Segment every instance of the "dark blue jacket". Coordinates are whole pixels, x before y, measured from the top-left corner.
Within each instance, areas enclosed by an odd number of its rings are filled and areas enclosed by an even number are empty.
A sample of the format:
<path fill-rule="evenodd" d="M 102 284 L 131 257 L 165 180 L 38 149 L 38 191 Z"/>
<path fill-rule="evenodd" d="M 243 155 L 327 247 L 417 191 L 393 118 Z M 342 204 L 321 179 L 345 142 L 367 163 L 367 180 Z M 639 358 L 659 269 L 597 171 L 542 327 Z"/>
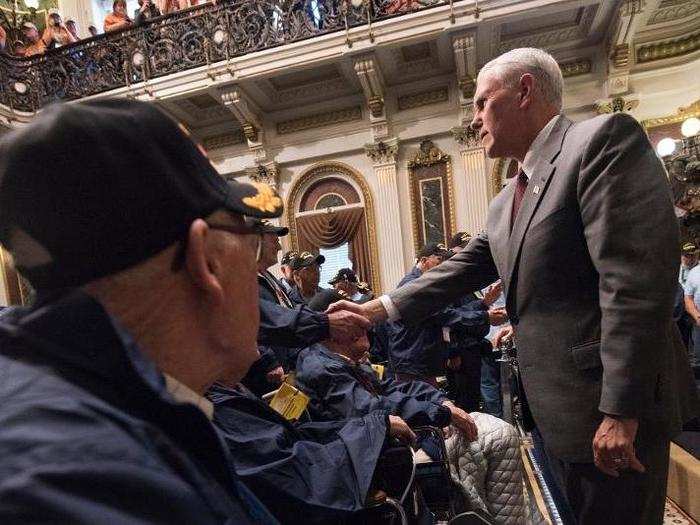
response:
<path fill-rule="evenodd" d="M 387 436 L 387 412 L 375 411 L 363 417 L 337 422 L 291 423 L 278 414 L 262 401 L 243 391 L 215 385 L 207 395 L 215 405 L 214 422 L 222 431 L 233 458 L 236 472 L 277 517 L 285 524 L 337 523 L 354 523 L 352 516 L 363 509 L 379 458 Z"/>
<path fill-rule="evenodd" d="M 423 377 L 439 375 L 444 371 L 444 363 L 449 356 L 447 345 L 443 337 L 443 327 L 452 329 L 457 327 L 466 334 L 477 335 L 482 334 L 483 330 L 479 322 L 483 317 L 484 313 L 470 308 L 450 306 L 436 313 L 419 323 L 413 324 L 405 324 L 401 321 L 389 322 L 389 360 L 390 366 L 394 372 L 407 373 Z M 420 270 L 416 266 L 400 281 L 398 288 L 421 276 Z"/>
<path fill-rule="evenodd" d="M 450 332 L 450 340 L 448 353 L 450 357 L 461 355 L 465 352 L 473 353 L 478 356 L 491 349 L 491 343 L 484 337 L 489 334 L 490 327 L 488 309 L 482 300 L 477 297 L 474 293 L 467 294 L 454 304 L 455 308 L 473 312 L 473 316 L 464 319 L 462 323 L 456 326 L 451 327 Z"/>
<path fill-rule="evenodd" d="M 422 381 L 400 382 L 391 379 L 379 381 L 373 370 L 367 365 L 355 365 L 321 345 L 315 345 L 301 352 L 297 366 L 296 385 L 310 396 L 309 412 L 313 420 L 332 421 L 365 416 L 376 410 L 388 411 L 392 415 L 400 416 L 411 426 L 429 425 L 443 427 L 450 422 L 451 412 L 441 404 L 447 399 L 444 394 L 430 385 Z"/>
<path fill-rule="evenodd" d="M 163 376 L 124 330 L 91 298 L 76 290 L 49 303 L 39 302 L 30 311 L 18 309 L 0 321 L 0 523 L 32 523 L 139 524 L 166 523 L 231 524 L 276 523 L 275 519 L 232 472 L 227 449 L 217 431 L 201 410 L 191 404 L 176 402 L 166 390 Z"/>

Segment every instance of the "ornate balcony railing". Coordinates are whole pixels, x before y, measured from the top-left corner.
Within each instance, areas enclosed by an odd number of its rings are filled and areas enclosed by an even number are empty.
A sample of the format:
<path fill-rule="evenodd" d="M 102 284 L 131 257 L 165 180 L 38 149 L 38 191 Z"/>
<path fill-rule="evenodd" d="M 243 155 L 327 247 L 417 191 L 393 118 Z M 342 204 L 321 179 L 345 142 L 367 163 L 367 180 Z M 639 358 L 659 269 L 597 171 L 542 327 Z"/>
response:
<path fill-rule="evenodd" d="M 51 102 L 78 99 L 194 68 L 212 64 L 257 51 L 359 26 L 422 9 L 452 3 L 450 0 L 262 0 L 224 0 L 216 4 L 204 4 L 151 20 L 145 24 L 122 31 L 100 35 L 29 58 L 22 58 L 0 55 L 0 104 L 17 111 L 32 112 Z"/>

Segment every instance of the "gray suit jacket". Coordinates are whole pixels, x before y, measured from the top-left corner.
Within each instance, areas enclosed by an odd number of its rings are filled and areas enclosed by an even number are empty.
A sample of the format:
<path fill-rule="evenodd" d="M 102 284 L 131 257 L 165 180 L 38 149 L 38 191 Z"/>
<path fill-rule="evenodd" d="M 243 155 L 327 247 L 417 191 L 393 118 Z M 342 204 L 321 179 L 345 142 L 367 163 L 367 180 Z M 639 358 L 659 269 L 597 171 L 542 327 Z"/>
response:
<path fill-rule="evenodd" d="M 490 203 L 486 234 L 475 237 L 466 249 L 412 283 L 389 294 L 405 321 L 417 321 L 465 294 L 502 278 L 510 316 L 516 328 L 520 370 L 532 414 L 549 448 L 564 461 L 592 461 L 591 441 L 604 413 L 639 418 L 643 430 L 670 436 L 678 431 L 682 423 L 697 413 L 697 395 L 687 356 L 672 318 L 679 261 L 679 236 L 665 171 L 638 122 L 626 114 L 613 114 L 575 124 L 560 116 L 542 149 L 511 234 L 510 217 L 515 184 L 511 183 Z"/>

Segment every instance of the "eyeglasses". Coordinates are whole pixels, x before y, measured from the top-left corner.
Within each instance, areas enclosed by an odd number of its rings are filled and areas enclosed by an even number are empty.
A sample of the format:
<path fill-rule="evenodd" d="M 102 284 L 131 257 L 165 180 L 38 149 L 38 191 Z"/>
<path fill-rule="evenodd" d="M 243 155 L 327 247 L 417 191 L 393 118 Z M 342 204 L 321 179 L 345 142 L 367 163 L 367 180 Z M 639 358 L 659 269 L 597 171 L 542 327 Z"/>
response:
<path fill-rule="evenodd" d="M 234 234 L 241 235 L 256 235 L 256 261 L 259 261 L 261 255 L 262 241 L 262 236 L 256 227 L 245 222 L 236 224 L 222 224 L 210 223 L 205 221 L 210 229 L 223 231 Z M 171 269 L 174 273 L 180 270 L 184 267 L 188 238 L 187 234 L 180 244 L 171 265 Z"/>

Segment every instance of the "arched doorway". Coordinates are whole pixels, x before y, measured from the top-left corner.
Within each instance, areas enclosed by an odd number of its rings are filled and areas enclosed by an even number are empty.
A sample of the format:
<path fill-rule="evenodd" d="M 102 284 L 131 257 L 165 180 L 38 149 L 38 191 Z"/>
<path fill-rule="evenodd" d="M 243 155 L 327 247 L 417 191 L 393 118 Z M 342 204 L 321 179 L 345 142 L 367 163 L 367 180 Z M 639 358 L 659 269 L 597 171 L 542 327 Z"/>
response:
<path fill-rule="evenodd" d="M 325 270 L 330 270 L 336 265 L 351 264 L 361 280 L 367 282 L 376 295 L 381 292 L 380 286 L 372 195 L 363 177 L 347 165 L 335 162 L 316 164 L 302 173 L 292 185 L 287 204 L 287 220 L 290 230 L 290 240 L 294 250 L 319 252 L 329 255 Z M 322 279 L 321 286 L 328 286 Z"/>

